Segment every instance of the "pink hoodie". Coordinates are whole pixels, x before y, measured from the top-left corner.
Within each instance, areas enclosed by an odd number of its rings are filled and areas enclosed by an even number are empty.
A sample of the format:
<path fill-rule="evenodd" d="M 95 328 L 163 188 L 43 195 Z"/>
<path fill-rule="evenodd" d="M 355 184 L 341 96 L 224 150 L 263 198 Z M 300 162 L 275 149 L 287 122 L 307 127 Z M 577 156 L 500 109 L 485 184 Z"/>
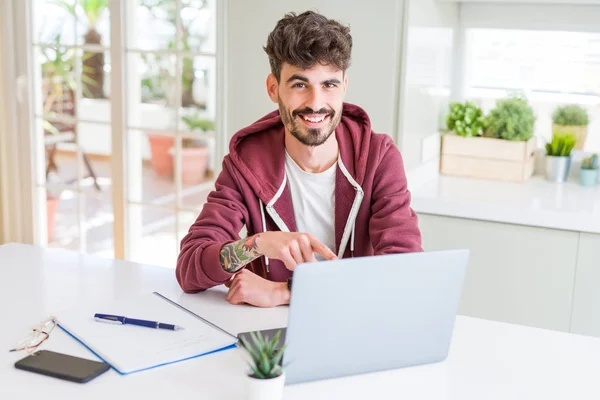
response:
<path fill-rule="evenodd" d="M 273 111 L 253 124 L 236 133 L 230 143 L 230 153 L 223 159 L 223 169 L 198 218 L 182 241 L 176 269 L 177 279 L 184 292 L 195 293 L 226 282 L 232 275 L 221 268 L 219 254 L 223 245 L 239 239 L 239 233 L 246 224 L 248 236 L 265 231 L 296 231 L 292 201 L 285 173 L 284 127 L 277 111 Z M 363 109 L 355 105 L 344 103 L 341 121 L 335 132 L 340 150 L 335 189 L 335 234 L 336 248 L 332 249 L 340 258 L 347 257 L 422 251 L 417 216 L 410 207 L 410 197 L 401 155 L 390 136 L 373 133 L 368 115 Z M 245 266 L 258 275 L 273 281 L 286 281 L 292 274 L 280 260 L 260 258 Z"/>

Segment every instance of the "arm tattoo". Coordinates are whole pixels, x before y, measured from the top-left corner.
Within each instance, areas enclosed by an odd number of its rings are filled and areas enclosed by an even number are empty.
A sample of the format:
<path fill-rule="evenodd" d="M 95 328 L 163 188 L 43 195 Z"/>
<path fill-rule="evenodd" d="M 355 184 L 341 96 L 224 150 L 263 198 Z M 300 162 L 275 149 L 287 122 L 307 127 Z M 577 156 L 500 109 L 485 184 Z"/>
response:
<path fill-rule="evenodd" d="M 237 272 L 247 264 L 261 256 L 262 254 L 258 253 L 257 249 L 256 240 L 261 235 L 257 234 L 248 238 L 227 244 L 223 246 L 220 252 L 220 262 L 223 269 L 228 272 L 231 273 Z"/>

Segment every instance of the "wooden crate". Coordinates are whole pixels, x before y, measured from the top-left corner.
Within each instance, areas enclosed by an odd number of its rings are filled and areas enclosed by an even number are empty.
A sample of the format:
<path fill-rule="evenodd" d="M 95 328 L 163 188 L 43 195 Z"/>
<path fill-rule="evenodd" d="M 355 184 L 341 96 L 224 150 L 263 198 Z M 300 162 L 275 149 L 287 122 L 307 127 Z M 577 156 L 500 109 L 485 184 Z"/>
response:
<path fill-rule="evenodd" d="M 518 182 L 524 182 L 532 176 L 534 166 L 535 137 L 527 141 L 512 141 L 483 137 L 463 137 L 450 133 L 442 135 L 442 145 L 440 169 L 441 174 L 467 177 Z"/>

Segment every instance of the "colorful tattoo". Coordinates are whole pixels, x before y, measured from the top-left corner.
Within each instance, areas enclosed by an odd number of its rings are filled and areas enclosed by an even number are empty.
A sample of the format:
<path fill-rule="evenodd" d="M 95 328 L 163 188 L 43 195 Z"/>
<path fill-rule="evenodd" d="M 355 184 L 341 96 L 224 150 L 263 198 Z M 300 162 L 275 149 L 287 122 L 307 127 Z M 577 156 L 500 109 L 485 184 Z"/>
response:
<path fill-rule="evenodd" d="M 255 235 L 248 238 L 224 245 L 220 252 L 220 261 L 222 266 L 225 271 L 232 273 L 236 272 L 241 269 L 247 264 L 259 257 L 260 255 L 257 250 L 256 240 L 261 235 Z"/>

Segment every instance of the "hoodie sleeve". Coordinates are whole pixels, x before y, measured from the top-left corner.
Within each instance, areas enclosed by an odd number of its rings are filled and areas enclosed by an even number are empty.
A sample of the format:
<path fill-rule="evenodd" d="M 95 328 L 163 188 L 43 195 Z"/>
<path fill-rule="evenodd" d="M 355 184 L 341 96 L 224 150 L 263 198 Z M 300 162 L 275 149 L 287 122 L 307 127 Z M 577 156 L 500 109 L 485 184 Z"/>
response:
<path fill-rule="evenodd" d="M 231 170 L 229 157 L 226 157 L 223 163 L 223 169 L 215 184 L 215 190 L 210 193 L 204 206 L 199 216 L 189 229 L 188 234 L 182 239 L 176 269 L 176 277 L 179 284 L 186 293 L 196 293 L 228 281 L 233 274 L 224 271 L 220 263 L 219 254 L 223 245 L 239 239 L 239 233 L 248 217 L 247 208 Z"/>
<path fill-rule="evenodd" d="M 419 252 L 423 251 L 417 215 L 410 207 L 411 195 L 407 187 L 407 181 L 401 155 L 391 138 L 386 137 L 382 145 L 382 156 L 374 177 L 371 208 L 372 214 L 369 227 L 375 255 L 399 253 Z"/>

